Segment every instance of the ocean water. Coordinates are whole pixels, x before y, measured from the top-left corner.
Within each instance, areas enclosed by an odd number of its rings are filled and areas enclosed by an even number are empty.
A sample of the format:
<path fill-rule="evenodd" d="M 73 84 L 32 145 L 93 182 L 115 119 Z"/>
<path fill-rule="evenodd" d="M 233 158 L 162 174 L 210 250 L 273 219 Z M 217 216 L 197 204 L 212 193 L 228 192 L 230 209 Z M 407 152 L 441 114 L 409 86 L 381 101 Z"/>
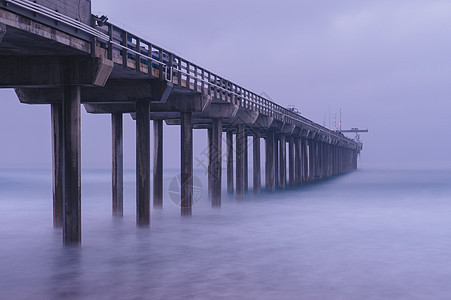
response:
<path fill-rule="evenodd" d="M 191 217 L 179 217 L 179 207 L 170 199 L 168 188 L 177 172 L 165 170 L 165 201 L 163 210 L 151 210 L 151 228 L 141 229 L 135 227 L 135 174 L 129 171 L 124 174 L 124 218 L 111 217 L 110 171 L 106 170 L 82 170 L 82 248 L 62 248 L 62 230 L 52 228 L 51 171 L 13 170 L 0 170 L 0 299 L 450 299 L 451 292 L 451 170 L 377 170 L 365 169 L 345 174 L 311 185 L 256 197 L 249 193 L 244 201 L 239 202 L 223 193 L 222 209 L 211 209 L 205 189 L 205 173 L 197 172 L 201 187 L 197 190 L 199 198 Z"/>

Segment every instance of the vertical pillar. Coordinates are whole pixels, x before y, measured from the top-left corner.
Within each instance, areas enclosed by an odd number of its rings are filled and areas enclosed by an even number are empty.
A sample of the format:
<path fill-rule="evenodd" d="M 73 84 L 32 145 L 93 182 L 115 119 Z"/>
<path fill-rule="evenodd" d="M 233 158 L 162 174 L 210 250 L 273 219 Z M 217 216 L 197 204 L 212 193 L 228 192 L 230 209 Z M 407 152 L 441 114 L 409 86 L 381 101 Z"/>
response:
<path fill-rule="evenodd" d="M 64 155 L 63 122 L 62 103 L 51 104 L 51 120 L 52 142 L 52 174 L 53 196 L 53 227 L 61 227 L 63 224 L 63 211 L 64 191 L 63 187 L 64 183 L 63 171 L 64 167 Z"/>
<path fill-rule="evenodd" d="M 240 124 L 241 125 L 237 125 L 236 144 L 236 193 L 237 199 L 242 199 L 244 194 L 244 142 L 245 136 L 244 129 L 244 125 Z"/>
<path fill-rule="evenodd" d="M 63 241 L 65 245 L 70 245 L 77 246 L 81 244 L 81 169 L 80 165 L 81 161 L 81 129 L 80 98 L 80 87 L 76 86 L 65 86 L 62 107 L 63 114 L 64 158 L 64 210 Z"/>
<path fill-rule="evenodd" d="M 294 186 L 295 178 L 295 170 L 296 166 L 295 161 L 295 148 L 294 139 L 295 138 L 291 137 L 289 139 L 289 184 L 290 186 Z"/>
<path fill-rule="evenodd" d="M 150 226 L 150 102 L 146 101 L 136 102 L 136 208 L 137 206 L 136 220 L 138 226 Z"/>
<path fill-rule="evenodd" d="M 274 135 L 273 149 L 274 155 L 274 170 L 275 176 L 274 179 L 276 188 L 278 185 L 279 187 L 279 142 L 276 136 Z"/>
<path fill-rule="evenodd" d="M 261 177 L 260 156 L 260 133 L 259 129 L 254 130 L 253 141 L 253 190 L 254 194 L 260 194 L 261 186 Z"/>
<path fill-rule="evenodd" d="M 279 182 L 279 186 L 281 189 L 285 189 L 286 183 L 286 140 L 284 135 L 280 135 L 280 149 L 279 153 L 280 159 L 279 169 L 280 173 Z"/>
<path fill-rule="evenodd" d="M 181 215 L 192 215 L 193 186 L 193 144 L 192 121 L 192 112 L 181 112 Z"/>
<path fill-rule="evenodd" d="M 154 146 L 153 169 L 153 208 L 162 208 L 163 204 L 163 120 L 153 120 L 154 138 Z"/>
<path fill-rule="evenodd" d="M 270 192 L 274 192 L 275 190 L 275 165 L 275 159 L 274 152 L 275 148 L 274 143 L 275 139 L 274 135 L 274 131 L 268 131 L 266 141 L 266 167 L 265 171 L 267 180 L 266 184 Z"/>
<path fill-rule="evenodd" d="M 309 170 L 309 166 L 308 147 L 308 143 L 306 139 L 305 139 L 300 143 L 302 143 L 303 163 L 303 183 L 308 183 Z"/>
<path fill-rule="evenodd" d="M 123 216 L 123 117 L 122 113 L 111 113 L 112 129 L 112 210 L 113 216 Z"/>
<path fill-rule="evenodd" d="M 294 139 L 295 151 L 294 149 L 295 155 L 295 178 L 294 180 L 296 185 L 300 185 L 302 182 L 302 154 L 301 149 L 302 147 L 300 138 L 296 138 Z"/>
<path fill-rule="evenodd" d="M 208 194 L 211 199 L 212 194 L 213 184 L 213 174 L 211 168 L 212 168 L 213 158 L 212 147 L 213 149 L 212 136 L 212 128 L 208 128 L 207 130 L 208 140 L 208 167 L 207 171 L 208 185 Z"/>
<path fill-rule="evenodd" d="M 233 183 L 234 181 L 233 174 L 233 133 L 230 129 L 226 134 L 227 152 L 227 190 L 229 194 L 234 192 L 234 185 Z"/>
<path fill-rule="evenodd" d="M 315 143 L 313 140 L 309 140 L 309 146 L 308 144 L 309 152 L 309 182 L 313 182 L 315 178 L 315 167 L 314 169 L 315 163 Z"/>
<path fill-rule="evenodd" d="M 243 150 L 244 156 L 244 168 L 243 172 L 244 182 L 244 191 L 247 192 L 248 190 L 248 185 L 249 179 L 248 173 L 249 175 L 248 168 L 249 170 L 248 163 L 248 137 L 245 131 L 244 138 Z"/>
<path fill-rule="evenodd" d="M 212 179 L 212 207 L 221 207 L 221 192 L 222 170 L 222 119 L 212 119 L 212 129 L 211 131 L 212 135 L 212 148 L 210 148 L 210 155 L 212 155 L 212 163 L 211 167 Z"/>

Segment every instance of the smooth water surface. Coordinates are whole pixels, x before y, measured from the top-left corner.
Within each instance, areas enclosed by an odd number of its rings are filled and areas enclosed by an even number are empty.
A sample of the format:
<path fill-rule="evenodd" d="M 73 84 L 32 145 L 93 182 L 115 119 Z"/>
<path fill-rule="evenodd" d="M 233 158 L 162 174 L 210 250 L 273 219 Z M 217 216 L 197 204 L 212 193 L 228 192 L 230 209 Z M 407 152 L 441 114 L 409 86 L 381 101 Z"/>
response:
<path fill-rule="evenodd" d="M 191 217 L 179 217 L 179 209 L 165 194 L 164 210 L 152 210 L 150 229 L 137 229 L 135 225 L 135 185 L 133 172 L 125 172 L 124 218 L 111 217 L 110 171 L 82 171 L 82 246 L 79 250 L 62 248 L 62 230 L 52 228 L 51 171 L 0 170 L 0 299 L 334 299 L 450 299 L 451 289 L 451 171 L 441 170 L 359 170 L 315 184 L 272 194 L 265 193 L 253 198 L 251 189 L 245 200 L 241 203 L 223 193 L 222 209 L 211 209 L 205 190 Z M 165 171 L 165 190 L 176 173 Z M 198 176 L 206 187 L 205 177 L 202 173 Z"/>

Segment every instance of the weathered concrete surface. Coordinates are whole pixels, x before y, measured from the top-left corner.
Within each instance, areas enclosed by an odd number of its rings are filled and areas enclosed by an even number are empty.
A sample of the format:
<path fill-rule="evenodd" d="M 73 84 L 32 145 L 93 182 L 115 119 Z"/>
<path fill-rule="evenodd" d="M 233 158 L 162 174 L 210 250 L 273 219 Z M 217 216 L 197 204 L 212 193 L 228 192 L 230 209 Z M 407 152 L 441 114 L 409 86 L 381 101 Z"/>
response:
<path fill-rule="evenodd" d="M 241 124 L 249 125 L 255 123 L 259 115 L 259 113 L 255 111 L 251 111 L 242 109 L 239 109 L 234 118 L 224 120 L 224 122 L 228 125 L 243 125 Z"/>
<path fill-rule="evenodd" d="M 141 227 L 148 226 L 150 225 L 150 114 L 150 104 L 148 101 L 136 102 L 137 113 L 136 111 L 136 183 L 137 225 Z"/>
<path fill-rule="evenodd" d="M 181 215 L 188 216 L 192 215 L 193 193 L 193 144 L 192 119 L 192 112 L 182 112 L 181 115 L 181 203 L 180 201 L 181 209 Z"/>
<path fill-rule="evenodd" d="M 154 182 L 153 191 L 153 208 L 161 208 L 163 205 L 163 120 L 153 120 L 154 138 L 154 146 L 153 169 L 153 184 Z"/>
<path fill-rule="evenodd" d="M 71 56 L 67 57 L 59 56 L 0 56 L 0 87 L 5 88 L 30 87 L 53 87 L 65 85 L 89 85 L 104 86 L 112 70 L 112 61 L 99 58 L 93 58 L 89 56 Z"/>
<path fill-rule="evenodd" d="M 210 104 L 212 100 L 211 96 L 204 94 L 197 93 L 193 94 L 180 94 L 172 93 L 164 104 L 160 102 L 151 104 L 151 110 L 154 112 L 175 112 L 173 111 L 182 112 L 197 112 L 205 110 Z"/>
<path fill-rule="evenodd" d="M 211 146 L 210 150 L 211 162 L 211 168 L 209 171 L 212 175 L 212 207 L 221 207 L 221 193 L 222 171 L 222 119 L 218 118 L 213 119 L 211 134 Z"/>
<path fill-rule="evenodd" d="M 45 6 L 55 11 L 57 11 L 69 17 L 80 21 L 86 24 L 91 25 L 91 0 L 67 1 L 69 0 L 35 0 L 34 2 L 41 5 Z"/>
<path fill-rule="evenodd" d="M 274 132 L 270 130 L 267 134 L 266 141 L 266 166 L 265 170 L 266 174 L 266 183 L 267 187 L 270 192 L 274 192 L 275 190 L 275 159 L 274 155 L 275 145 L 275 139 Z"/>
<path fill-rule="evenodd" d="M 63 212 L 64 200 L 64 150 L 64 143 L 63 132 L 64 134 L 63 119 L 62 104 L 51 104 L 51 119 L 52 141 L 52 167 L 53 201 L 53 227 L 59 227 L 63 226 L 63 222 L 64 216 Z"/>
<path fill-rule="evenodd" d="M 280 158 L 279 163 L 279 170 L 280 174 L 279 179 L 279 188 L 281 189 L 285 189 L 286 183 L 286 140 L 285 135 L 281 135 L 280 138 L 280 142 L 279 147 L 280 145 L 279 154 Z"/>
<path fill-rule="evenodd" d="M 64 155 L 64 211 L 63 240 L 65 245 L 72 246 L 79 246 L 81 243 L 81 168 L 80 164 L 81 142 L 81 125 L 80 102 L 80 88 L 76 86 L 66 86 L 64 90 L 62 109 L 63 113 Z"/>
<path fill-rule="evenodd" d="M 227 154 L 226 152 L 227 158 L 227 190 L 229 194 L 233 193 L 234 191 L 234 186 L 233 165 L 233 132 L 230 130 L 226 132 L 226 140 L 227 144 L 226 148 Z"/>
<path fill-rule="evenodd" d="M 274 120 L 274 118 L 260 114 L 259 115 L 255 122 L 249 126 L 256 128 L 262 129 L 266 129 L 270 127 Z"/>
<path fill-rule="evenodd" d="M 0 45 L 6 33 L 6 25 L 2 23 L 0 23 Z"/>
<path fill-rule="evenodd" d="M 242 200 L 244 195 L 244 162 L 245 164 L 244 155 L 244 146 L 245 140 L 244 125 L 242 124 L 237 125 L 236 142 L 236 152 L 235 150 L 236 158 L 236 196 L 238 200 Z"/>
<path fill-rule="evenodd" d="M 254 133 L 253 138 L 253 190 L 254 194 L 260 194 L 261 188 L 261 172 L 260 151 L 260 131 L 256 130 Z"/>
<path fill-rule="evenodd" d="M 107 104 L 83 104 L 84 108 L 85 108 L 86 112 L 94 114 L 107 114 L 122 113 L 120 114 L 129 113 L 134 113 L 136 112 L 136 106 L 135 102 L 131 102 L 131 103 Z M 133 115 L 136 116 L 135 114 Z"/>
<path fill-rule="evenodd" d="M 295 125 L 291 124 L 283 124 L 281 130 L 280 128 L 280 132 L 281 134 L 290 135 L 292 134 L 295 128 Z"/>
<path fill-rule="evenodd" d="M 123 117 L 122 113 L 115 113 L 111 115 L 112 131 L 112 212 L 113 216 L 117 216 L 122 217 L 123 215 Z"/>
<path fill-rule="evenodd" d="M 6 33 L 0 46 L 0 55 L 60 55 L 63 53 L 70 55 L 90 54 L 91 50 L 91 44 L 90 42 L 65 33 L 52 27 L 37 22 L 9 11 L 0 8 L 0 23 L 6 25 Z M 24 47 L 24 45 L 29 45 L 33 43 L 33 47 Z"/>

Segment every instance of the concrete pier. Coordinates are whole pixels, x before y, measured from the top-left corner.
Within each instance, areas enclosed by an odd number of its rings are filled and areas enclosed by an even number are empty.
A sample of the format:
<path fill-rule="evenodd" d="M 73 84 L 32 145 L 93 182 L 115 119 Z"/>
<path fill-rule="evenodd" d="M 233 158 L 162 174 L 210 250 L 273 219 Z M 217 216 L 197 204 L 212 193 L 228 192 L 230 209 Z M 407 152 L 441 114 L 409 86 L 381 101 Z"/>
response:
<path fill-rule="evenodd" d="M 212 162 L 210 171 L 212 176 L 212 207 L 221 207 L 221 194 L 222 172 L 222 120 L 218 118 L 212 119 L 211 142 L 210 154 L 212 157 Z"/>
<path fill-rule="evenodd" d="M 226 133 L 226 143 L 227 143 L 226 147 L 227 154 L 226 152 L 227 158 L 227 190 L 229 194 L 233 193 L 234 191 L 234 185 L 233 164 L 233 132 L 229 129 Z"/>
<path fill-rule="evenodd" d="M 53 227 L 59 227 L 63 226 L 63 222 L 64 216 L 63 212 L 64 198 L 64 179 L 63 175 L 64 167 L 64 143 L 63 132 L 64 134 L 62 104 L 60 103 L 51 104 L 51 119 L 52 141 L 52 163 L 53 207 Z"/>
<path fill-rule="evenodd" d="M 260 132 L 259 130 L 255 130 L 253 136 L 253 193 L 256 194 L 260 194 L 261 188 L 261 172 L 260 151 Z"/>
<path fill-rule="evenodd" d="M 80 93 L 80 87 L 76 86 L 65 86 L 63 90 L 63 103 L 62 101 L 64 140 L 64 173 L 63 177 L 64 183 L 64 213 L 63 240 L 65 245 L 73 246 L 77 246 L 81 244 L 81 158 L 81 134 Z"/>
<path fill-rule="evenodd" d="M 245 139 L 244 125 L 240 124 L 235 126 L 237 131 L 236 136 L 236 192 L 236 196 L 238 200 L 242 200 L 244 195 L 244 165 L 245 161 L 244 157 L 244 153 L 245 145 L 244 147 Z"/>
<path fill-rule="evenodd" d="M 122 113 L 111 113 L 112 131 L 112 212 L 113 216 L 117 216 L 122 217 L 123 215 L 123 117 Z"/>
<path fill-rule="evenodd" d="M 80 107 L 82 103 L 88 113 L 111 115 L 112 133 L 112 215 L 123 216 L 123 114 L 130 113 L 136 120 L 136 224 L 141 227 L 150 226 L 150 120 L 154 120 L 153 195 L 153 206 L 160 209 L 163 204 L 163 120 L 167 125 L 181 125 L 181 148 L 180 203 L 182 215 L 191 215 L 195 190 L 203 187 L 193 187 L 193 129 L 209 129 L 208 188 L 213 207 L 221 206 L 222 129 L 227 126 L 227 193 L 236 192 L 237 199 L 243 199 L 249 180 L 248 134 L 253 136 L 253 190 L 256 195 L 261 191 L 260 134 L 265 138 L 265 181 L 268 191 L 274 192 L 276 187 L 285 188 L 287 181 L 287 160 L 286 147 L 289 142 L 288 181 L 290 186 L 314 181 L 357 168 L 357 160 L 363 145 L 358 139 L 354 140 L 345 137 L 342 132 L 367 132 L 363 130 L 337 131 L 328 129 L 299 115 L 294 109 L 286 108 L 177 55 L 153 44 L 110 23 L 94 26 L 89 10 L 81 12 L 67 1 L 58 1 L 58 11 L 52 1 L 25 2 L 21 5 L 7 0 L 0 12 L 3 22 L 0 26 L 0 88 L 13 88 L 21 103 L 51 105 L 53 198 L 53 226 L 63 226 L 63 244 L 79 246 L 81 242 L 81 173 L 80 169 L 81 137 L 81 120 Z M 233 151 L 236 152 L 236 187 L 234 190 L 234 172 Z M 122 44 L 106 42 L 116 40 L 121 37 Z M 34 13 L 51 9 L 51 14 Z M 80 27 L 75 17 L 87 25 Z M 233 136 L 236 132 L 236 145 L 234 150 Z M 83 0 L 88 6 L 91 1 Z"/>
<path fill-rule="evenodd" d="M 141 227 L 150 225 L 150 102 L 146 101 L 136 102 L 136 201 L 137 211 L 136 215 L 137 225 Z"/>
<path fill-rule="evenodd" d="M 192 214 L 193 194 L 193 147 L 192 116 L 192 112 L 181 112 L 181 203 L 181 216 L 189 216 Z"/>
<path fill-rule="evenodd" d="M 279 161 L 279 188 L 283 190 L 286 186 L 286 140 L 285 135 L 281 135 L 280 137 L 279 146 L 280 146 L 279 151 L 280 160 Z"/>
<path fill-rule="evenodd" d="M 153 208 L 162 208 L 163 204 L 163 120 L 153 120 L 154 140 L 153 166 Z"/>

